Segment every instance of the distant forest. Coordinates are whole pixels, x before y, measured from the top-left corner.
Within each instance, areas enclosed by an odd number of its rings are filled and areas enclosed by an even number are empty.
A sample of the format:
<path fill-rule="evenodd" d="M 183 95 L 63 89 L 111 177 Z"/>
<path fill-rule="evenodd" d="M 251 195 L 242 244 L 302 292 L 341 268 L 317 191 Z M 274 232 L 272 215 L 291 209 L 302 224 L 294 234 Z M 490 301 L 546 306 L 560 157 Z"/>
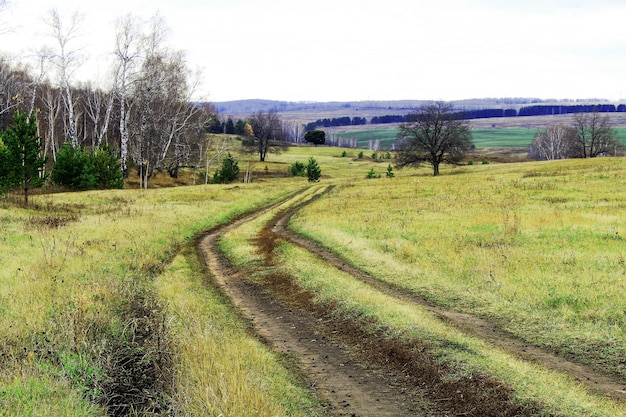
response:
<path fill-rule="evenodd" d="M 475 119 L 526 116 L 561 115 L 563 114 L 586 113 L 597 112 L 601 113 L 620 112 L 626 112 L 626 104 L 621 104 L 617 106 L 611 104 L 579 104 L 575 105 L 535 105 L 522 107 L 518 110 L 513 108 L 503 109 L 499 108 L 466 110 L 459 111 L 457 114 L 463 119 Z M 363 125 L 368 123 L 364 117 L 340 117 L 338 118 L 331 118 L 319 119 L 306 125 L 307 131 L 323 128 L 340 126 Z M 370 124 L 379 124 L 402 123 L 411 120 L 411 114 L 404 115 L 393 115 L 375 116 L 370 119 Z"/>

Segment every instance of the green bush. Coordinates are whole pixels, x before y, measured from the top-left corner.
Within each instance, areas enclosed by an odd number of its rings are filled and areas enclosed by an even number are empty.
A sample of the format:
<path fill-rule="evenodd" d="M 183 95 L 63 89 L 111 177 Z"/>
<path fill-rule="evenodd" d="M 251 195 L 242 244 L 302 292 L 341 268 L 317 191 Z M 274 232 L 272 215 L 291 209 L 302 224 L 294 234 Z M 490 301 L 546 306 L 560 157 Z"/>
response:
<path fill-rule="evenodd" d="M 119 161 L 115 156 L 112 148 L 107 145 L 102 145 L 90 153 L 81 148 L 74 148 L 69 144 L 65 144 L 58 154 L 57 159 L 51 174 L 51 179 L 54 184 L 77 190 L 123 188 L 124 183 Z"/>
<path fill-rule="evenodd" d="M 297 161 L 289 167 L 288 170 L 289 173 L 294 176 L 305 176 L 306 174 L 306 167 L 304 163 Z"/>
<path fill-rule="evenodd" d="M 366 178 L 369 179 L 380 178 L 381 176 L 380 174 L 376 174 L 376 173 L 374 169 L 375 168 L 371 168 L 369 172 L 367 173 Z"/>
<path fill-rule="evenodd" d="M 114 149 L 106 144 L 104 144 L 97 148 L 90 154 L 95 178 L 96 187 L 100 189 L 119 189 L 124 188 L 124 180 L 120 165 L 120 160 L 116 157 Z"/>
<path fill-rule="evenodd" d="M 77 190 L 86 190 L 95 188 L 96 180 L 93 166 L 88 154 L 81 148 L 75 148 L 68 143 L 66 143 L 57 155 L 57 159 L 55 164 L 51 173 L 51 181 L 55 184 Z"/>

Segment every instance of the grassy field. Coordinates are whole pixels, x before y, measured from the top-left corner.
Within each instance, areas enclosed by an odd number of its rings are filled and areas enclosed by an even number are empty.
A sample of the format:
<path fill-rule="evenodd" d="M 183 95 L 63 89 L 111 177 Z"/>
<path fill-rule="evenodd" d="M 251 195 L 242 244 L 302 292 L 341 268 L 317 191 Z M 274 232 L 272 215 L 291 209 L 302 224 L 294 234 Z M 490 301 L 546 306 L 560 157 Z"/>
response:
<path fill-rule="evenodd" d="M 291 227 L 343 255 L 345 260 L 392 286 L 427 297 L 434 303 L 496 320 L 501 327 L 539 344 L 625 376 L 622 360 L 625 353 L 623 282 L 624 269 L 621 215 L 625 207 L 623 159 L 569 164 L 533 164 L 523 167 L 477 167 L 458 175 L 435 178 L 424 175 L 372 180 L 343 180 L 331 192 L 296 214 Z M 273 260 L 314 296 L 315 303 L 351 320 L 362 320 L 373 334 L 385 333 L 386 337 L 413 340 L 436 347 L 438 360 L 448 364 L 455 374 L 449 378 L 474 378 L 478 375 L 492 375 L 512 386 L 520 403 L 541 403 L 550 415 L 585 416 L 612 416 L 626 413 L 624 406 L 587 393 L 575 380 L 518 360 L 509 354 L 467 337 L 417 306 L 400 302 L 380 293 L 299 248 L 285 243 L 274 254 Z M 273 216 L 271 212 L 225 236 L 221 246 L 238 265 L 253 272 L 260 259 L 250 238 Z M 581 182 L 590 184 L 598 194 L 581 193 L 561 202 L 559 194 L 577 190 Z M 587 243 L 572 241 L 572 227 Z M 596 199 L 603 201 L 601 214 L 592 202 Z M 606 181 L 611 184 L 599 192 L 597 185 Z M 578 213 L 580 203 L 588 207 Z M 558 173 L 559 180 L 549 179 Z"/>
<path fill-rule="evenodd" d="M 472 138 L 476 148 L 528 148 L 538 130 L 545 129 L 545 125 L 543 128 L 533 127 L 500 127 L 490 128 L 486 127 L 476 128 L 472 128 Z M 380 149 L 390 150 L 395 142 L 398 131 L 397 127 L 390 126 L 388 127 L 371 128 L 360 130 L 353 128 L 350 130 L 343 131 L 338 127 L 332 134 L 335 138 L 343 140 L 346 143 L 351 140 L 356 140 L 358 144 L 359 148 L 367 149 L 370 141 L 380 141 Z M 617 135 L 624 144 L 626 144 L 626 127 L 616 127 Z"/>
<path fill-rule="evenodd" d="M 626 379 L 626 325 L 624 229 L 626 165 L 623 158 L 443 167 L 441 177 L 433 178 L 428 168 L 397 171 L 395 178 L 385 178 L 387 163 L 358 158 L 355 150 L 321 147 L 295 147 L 262 163 L 249 160 L 255 183 L 33 195 L 31 205 L 23 208 L 11 194 L 0 199 L 0 416 L 101 416 L 117 397 L 124 396 L 127 409 L 111 410 L 131 414 L 238 415 L 253 408 L 262 416 L 316 416 L 316 400 L 300 384 L 282 360 L 251 336 L 226 299 L 209 285 L 192 243 L 200 233 L 245 213 L 273 204 L 308 186 L 305 179 L 286 176 L 288 164 L 314 156 L 322 169 L 322 184 L 336 185 L 333 191 L 298 213 L 291 227 L 325 245 L 376 278 L 442 305 L 488 318 L 521 338 L 602 368 Z M 279 253 L 285 268 L 309 281 L 299 283 L 315 291 L 331 289 L 319 298 L 343 300 L 346 308 L 338 314 L 367 314 L 399 333 L 471 347 L 457 352 L 443 350 L 441 358 L 457 364 L 459 372 L 488 372 L 516 386 L 520 401 L 539 401 L 562 415 L 620 415 L 624 407 L 589 394 L 566 378 L 512 362 L 510 357 L 452 331 L 420 311 L 395 310 L 387 299 L 345 279 L 340 285 L 341 276 L 287 244 Z M 256 263 L 248 240 L 268 217 L 262 217 L 230 235 L 221 245 L 243 268 Z M 382 174 L 383 179 L 364 179 L 371 168 Z"/>
<path fill-rule="evenodd" d="M 293 228 L 323 244 L 382 281 L 428 298 L 435 303 L 495 320 L 504 328 L 526 340 L 599 366 L 626 379 L 626 334 L 625 265 L 624 254 L 626 194 L 626 165 L 622 158 L 472 167 L 457 175 L 435 178 L 424 176 L 364 181 L 337 188 L 329 195 L 303 210 L 293 222 Z"/>

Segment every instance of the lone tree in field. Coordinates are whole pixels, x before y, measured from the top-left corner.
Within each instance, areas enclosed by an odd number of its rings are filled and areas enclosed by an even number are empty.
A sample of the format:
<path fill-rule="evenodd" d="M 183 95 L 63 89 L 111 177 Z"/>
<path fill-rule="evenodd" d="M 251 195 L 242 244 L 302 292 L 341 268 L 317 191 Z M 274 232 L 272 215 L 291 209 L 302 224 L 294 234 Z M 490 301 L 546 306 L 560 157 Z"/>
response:
<path fill-rule="evenodd" d="M 264 162 L 268 152 L 274 152 L 279 153 L 283 144 L 284 132 L 282 122 L 278 115 L 277 110 L 273 109 L 266 113 L 261 111 L 254 113 L 248 121 L 252 129 L 253 137 L 244 142 L 250 152 L 257 152 L 259 156 L 259 161 Z"/>
<path fill-rule="evenodd" d="M 326 136 L 324 131 L 320 130 L 307 131 L 304 137 L 305 141 L 315 144 L 316 146 L 325 144 L 325 142 Z"/>
<path fill-rule="evenodd" d="M 592 113 L 579 113 L 574 116 L 573 123 L 575 134 L 573 147 L 574 153 L 573 157 L 583 158 L 614 155 L 622 147 L 618 139 L 616 130 L 612 128 L 609 116 L 607 115 L 601 116 L 597 110 Z"/>
<path fill-rule="evenodd" d="M 398 167 L 413 166 L 418 166 L 425 161 L 432 166 L 435 177 L 439 174 L 439 165 L 443 162 L 455 164 L 459 162 L 465 153 L 471 149 L 472 141 L 469 126 L 466 121 L 460 119 L 460 114 L 454 112 L 451 105 L 443 102 L 439 102 L 419 107 L 409 115 L 407 122 L 400 124 L 400 131 L 398 135 L 398 158 L 397 163 Z"/>
<path fill-rule="evenodd" d="M 21 188 L 24 192 L 24 203 L 28 205 L 29 189 L 43 186 L 44 180 L 41 174 L 46 160 L 40 156 L 42 145 L 42 139 L 37 134 L 37 126 L 34 114 L 27 117 L 24 112 L 18 111 L 13 118 L 13 124 L 8 127 L 2 136 L 4 144 L 2 151 L 2 161 L 4 174 L 0 180 L 0 185 L 7 189 Z"/>

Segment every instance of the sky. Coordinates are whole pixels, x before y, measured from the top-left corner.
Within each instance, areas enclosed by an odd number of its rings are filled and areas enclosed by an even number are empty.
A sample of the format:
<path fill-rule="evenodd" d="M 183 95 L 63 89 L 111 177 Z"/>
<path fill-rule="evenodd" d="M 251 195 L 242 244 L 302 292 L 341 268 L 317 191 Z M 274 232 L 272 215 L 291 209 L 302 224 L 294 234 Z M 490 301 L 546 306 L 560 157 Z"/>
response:
<path fill-rule="evenodd" d="M 184 51 L 189 68 L 202 71 L 202 84 L 196 94 L 198 98 L 214 102 L 243 99 L 264 99 L 294 101 L 437 100 L 449 101 L 474 98 L 530 97 L 544 99 L 574 99 L 601 98 L 618 101 L 626 98 L 626 1 L 622 0 L 466 0 L 112 0 L 93 2 L 66 0 L 62 2 L 45 0 L 8 0 L 9 7 L 0 12 L 0 53 L 26 60 L 43 45 L 54 43 L 44 19 L 54 7 L 67 22 L 76 11 L 82 15 L 79 36 L 73 42 L 83 55 L 83 62 L 73 78 L 103 85 L 107 84 L 115 33 L 115 19 L 130 14 L 140 19 L 148 19 L 158 13 L 169 27 L 168 46 Z"/>

